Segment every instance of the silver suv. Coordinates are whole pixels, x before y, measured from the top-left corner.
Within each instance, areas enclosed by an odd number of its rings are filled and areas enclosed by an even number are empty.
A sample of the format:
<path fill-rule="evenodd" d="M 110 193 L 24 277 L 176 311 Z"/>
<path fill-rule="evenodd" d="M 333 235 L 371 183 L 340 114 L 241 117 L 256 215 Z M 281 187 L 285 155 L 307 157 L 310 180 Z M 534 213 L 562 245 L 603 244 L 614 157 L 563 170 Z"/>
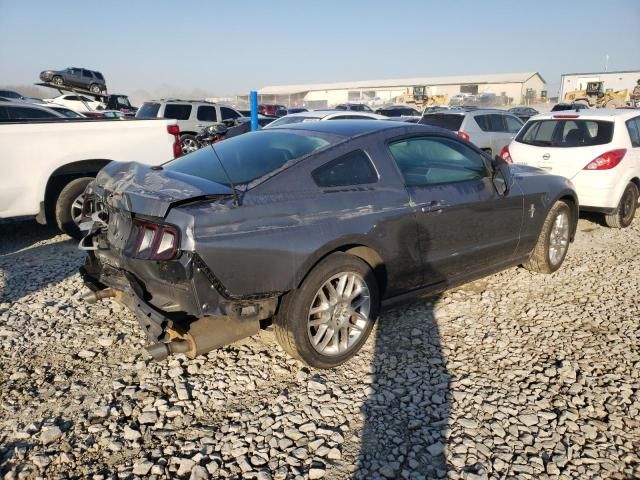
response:
<path fill-rule="evenodd" d="M 493 157 L 500 154 L 502 148 L 510 143 L 524 123 L 516 116 L 504 110 L 492 109 L 476 109 L 470 110 L 462 108 L 460 109 L 450 109 L 445 112 L 429 113 L 422 116 L 418 123 L 444 128 L 455 132 L 461 137 L 473 143 Z"/>
<path fill-rule="evenodd" d="M 200 147 L 195 137 L 203 128 L 218 123 L 234 123 L 239 118 L 243 117 L 238 111 L 229 106 L 203 101 L 171 99 L 160 99 L 162 100 L 145 102 L 136 113 L 136 118 L 155 118 L 176 119 L 180 130 L 182 149 L 184 155 L 196 150 Z"/>

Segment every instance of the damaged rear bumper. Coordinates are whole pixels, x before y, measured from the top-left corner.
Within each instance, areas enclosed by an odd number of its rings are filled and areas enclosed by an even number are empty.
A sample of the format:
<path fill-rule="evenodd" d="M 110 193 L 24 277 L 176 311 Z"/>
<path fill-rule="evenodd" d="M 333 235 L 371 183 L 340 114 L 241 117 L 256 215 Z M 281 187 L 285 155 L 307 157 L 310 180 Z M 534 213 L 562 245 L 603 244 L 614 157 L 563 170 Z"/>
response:
<path fill-rule="evenodd" d="M 231 294 L 196 254 L 185 252 L 178 259 L 164 262 L 152 262 L 128 258 L 114 253 L 110 250 L 96 250 L 89 253 L 85 264 L 80 270 L 86 286 L 93 292 L 87 299 L 114 297 L 136 314 L 138 321 L 151 343 L 147 349 L 154 359 L 161 360 L 173 353 L 184 353 L 191 358 L 257 333 L 260 327 L 260 321 L 274 316 L 279 294 L 259 295 L 240 297 Z"/>

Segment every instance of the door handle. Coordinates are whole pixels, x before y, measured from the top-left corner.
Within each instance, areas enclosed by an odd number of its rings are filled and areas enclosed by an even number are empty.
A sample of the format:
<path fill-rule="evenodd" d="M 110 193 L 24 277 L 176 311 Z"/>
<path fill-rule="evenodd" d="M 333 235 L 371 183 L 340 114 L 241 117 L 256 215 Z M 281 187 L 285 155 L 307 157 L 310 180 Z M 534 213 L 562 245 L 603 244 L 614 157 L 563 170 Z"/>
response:
<path fill-rule="evenodd" d="M 436 200 L 428 202 L 421 207 L 421 212 L 424 213 L 441 213 L 444 206 L 445 206 L 446 202 L 443 200 Z"/>

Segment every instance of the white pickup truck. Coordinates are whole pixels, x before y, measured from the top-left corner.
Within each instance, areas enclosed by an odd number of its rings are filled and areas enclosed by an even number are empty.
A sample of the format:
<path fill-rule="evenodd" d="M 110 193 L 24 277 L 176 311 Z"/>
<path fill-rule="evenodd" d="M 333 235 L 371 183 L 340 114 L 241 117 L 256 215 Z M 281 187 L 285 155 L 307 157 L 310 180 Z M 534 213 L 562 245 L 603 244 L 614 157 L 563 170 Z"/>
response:
<path fill-rule="evenodd" d="M 82 195 L 86 186 L 102 167 L 111 161 L 135 161 L 151 165 L 163 163 L 181 154 L 179 129 L 174 120 L 73 120 L 0 123 L 0 144 L 2 148 L 2 158 L 0 162 L 0 219 L 17 217 L 34 216 L 39 223 L 54 223 L 63 231 L 78 239 L 79 231 L 75 219 L 80 218 L 82 206 Z"/>

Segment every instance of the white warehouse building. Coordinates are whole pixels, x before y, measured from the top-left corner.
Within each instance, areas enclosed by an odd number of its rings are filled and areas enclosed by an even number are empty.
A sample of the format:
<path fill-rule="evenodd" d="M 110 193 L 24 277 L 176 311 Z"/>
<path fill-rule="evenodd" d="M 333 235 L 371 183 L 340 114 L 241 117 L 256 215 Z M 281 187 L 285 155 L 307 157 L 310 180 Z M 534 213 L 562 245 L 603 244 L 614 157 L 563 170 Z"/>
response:
<path fill-rule="evenodd" d="M 563 99 L 566 93 L 576 90 L 582 90 L 586 88 L 588 82 L 603 82 L 603 90 L 605 91 L 610 89 L 616 91 L 627 89 L 629 94 L 632 92 L 637 83 L 640 78 L 640 70 L 634 71 L 620 71 L 602 72 L 580 73 L 570 73 L 561 75 L 561 84 L 560 88 L 559 99 Z"/>
<path fill-rule="evenodd" d="M 438 77 L 424 77 L 397 79 L 353 81 L 347 82 L 267 86 L 258 91 L 260 103 L 284 104 L 290 106 L 305 106 L 311 108 L 331 107 L 344 102 L 360 102 L 378 104 L 393 102 L 394 98 L 416 87 L 426 87 L 427 95 L 442 95 L 447 94 L 449 98 L 457 94 L 464 93 L 475 95 L 487 93 L 510 99 L 510 104 L 525 104 L 527 99 L 533 100 L 546 95 L 546 82 L 538 72 L 473 75 Z"/>

